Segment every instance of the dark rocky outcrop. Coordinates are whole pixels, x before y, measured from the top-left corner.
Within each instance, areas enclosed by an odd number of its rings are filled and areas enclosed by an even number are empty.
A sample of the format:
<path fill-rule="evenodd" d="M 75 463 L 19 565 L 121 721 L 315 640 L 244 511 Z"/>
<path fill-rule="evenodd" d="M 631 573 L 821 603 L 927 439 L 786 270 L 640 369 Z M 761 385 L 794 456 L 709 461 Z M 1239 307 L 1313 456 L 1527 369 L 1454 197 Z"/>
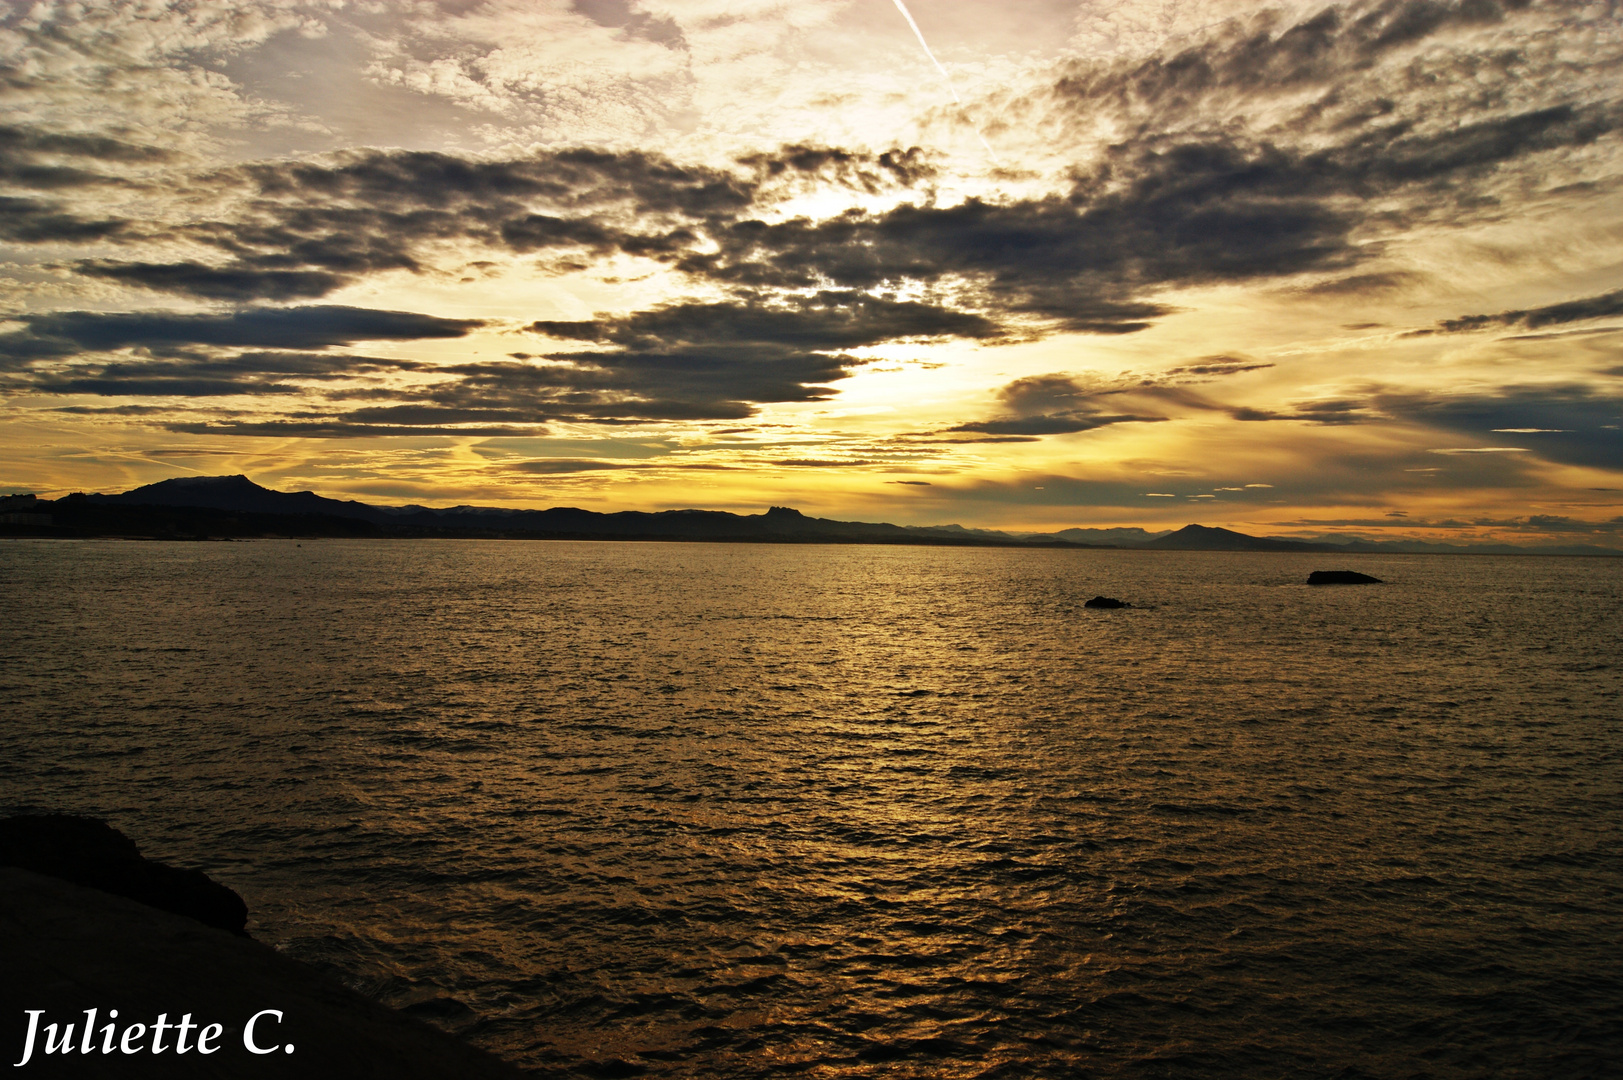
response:
<path fill-rule="evenodd" d="M 124 897 L 245 937 L 248 909 L 239 894 L 196 870 L 173 867 L 144 858 L 134 842 L 118 830 L 98 819 L 65 815 L 26 815 L 0 819 L 0 866 L 18 867 Z"/>
<path fill-rule="evenodd" d="M 1380 579 L 1357 572 L 1345 570 L 1335 571 L 1315 571 L 1309 574 L 1307 585 L 1340 585 L 1382 583 Z"/>
<path fill-rule="evenodd" d="M 43 1012 L 40 1023 L 75 1024 L 69 1052 L 48 1053 L 43 1033 L 27 1066 L 15 1075 L 41 1080 L 304 1080 L 331 1077 L 368 1080 L 519 1080 L 523 1072 L 445 1033 L 361 996 L 328 976 L 269 947 L 127 899 L 8 866 L 0 869 L 0 1035 L 14 1064 L 23 1054 L 31 1009 Z M 178 1053 L 176 1027 L 183 1019 L 198 1028 L 215 1023 L 220 1030 L 209 1054 Z M 135 1035 L 135 1052 L 127 1054 L 103 1039 L 108 1023 L 122 1036 Z M 169 1024 L 166 1051 L 150 1052 L 159 1015 Z M 281 1015 L 261 1015 L 252 1034 L 255 1044 L 275 1052 L 258 1054 L 247 1045 L 247 1022 L 269 1009 Z M 88 1010 L 94 1010 L 95 1036 L 82 1041 Z"/>
<path fill-rule="evenodd" d="M 1096 609 L 1118 609 L 1132 607 L 1129 603 L 1113 598 L 1099 595 L 1085 602 L 1084 607 Z"/>

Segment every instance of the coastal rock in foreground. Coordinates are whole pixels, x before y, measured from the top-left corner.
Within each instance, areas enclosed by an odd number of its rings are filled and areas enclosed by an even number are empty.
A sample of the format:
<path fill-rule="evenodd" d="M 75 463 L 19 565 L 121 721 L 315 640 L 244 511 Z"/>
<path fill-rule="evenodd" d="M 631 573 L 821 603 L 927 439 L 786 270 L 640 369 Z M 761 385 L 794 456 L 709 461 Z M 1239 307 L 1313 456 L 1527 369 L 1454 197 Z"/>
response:
<path fill-rule="evenodd" d="M 1084 607 L 1096 609 L 1113 609 L 1130 608 L 1132 604 L 1113 598 L 1099 595 L 1085 602 Z"/>
<path fill-rule="evenodd" d="M 1335 571 L 1315 571 L 1309 574 L 1307 585 L 1336 585 L 1382 583 L 1381 579 L 1357 572 L 1345 570 Z"/>
<path fill-rule="evenodd" d="M 66 815 L 21 815 L 0 820 L 0 865 L 17 867 L 128 898 L 245 937 L 248 908 L 238 894 L 199 871 L 172 867 L 143 857 L 133 840 L 99 819 Z"/>
<path fill-rule="evenodd" d="M 38 1036 L 22 1076 L 71 1080 L 244 1080 L 309 1080 L 313 1077 L 375 1078 L 382 1080 L 516 1080 L 526 1074 L 459 1040 L 365 998 L 319 972 L 260 944 L 127 899 L 16 868 L 0 868 L 0 952 L 5 958 L 0 988 L 0 1028 L 13 1064 L 24 1057 L 31 1022 Z M 178 1053 L 180 1039 L 194 1052 L 205 1039 L 209 1053 Z M 66 1025 L 73 1025 L 68 1053 L 61 1049 Z M 57 1053 L 48 1052 L 50 1036 L 57 1036 Z"/>

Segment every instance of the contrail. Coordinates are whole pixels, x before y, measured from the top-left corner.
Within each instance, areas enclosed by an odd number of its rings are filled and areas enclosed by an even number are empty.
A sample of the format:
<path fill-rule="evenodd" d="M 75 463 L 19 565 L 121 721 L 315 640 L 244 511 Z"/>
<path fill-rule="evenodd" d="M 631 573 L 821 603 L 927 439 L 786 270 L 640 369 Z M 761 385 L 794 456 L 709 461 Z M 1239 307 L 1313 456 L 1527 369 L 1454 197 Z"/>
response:
<path fill-rule="evenodd" d="M 954 86 L 950 75 L 933 53 L 920 29 L 903 0 L 894 0 L 895 5 L 912 29 L 923 51 L 937 69 L 957 104 L 962 107 L 963 101 Z M 971 121 L 971 126 L 986 152 L 995 164 L 1000 164 L 996 154 L 977 127 Z"/>

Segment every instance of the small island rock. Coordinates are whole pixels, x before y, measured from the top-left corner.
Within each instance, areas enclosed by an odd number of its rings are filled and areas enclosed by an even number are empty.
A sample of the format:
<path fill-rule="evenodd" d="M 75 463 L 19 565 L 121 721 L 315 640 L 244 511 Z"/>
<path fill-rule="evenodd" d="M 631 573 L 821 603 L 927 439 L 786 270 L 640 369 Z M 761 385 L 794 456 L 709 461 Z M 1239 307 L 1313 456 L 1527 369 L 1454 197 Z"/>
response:
<path fill-rule="evenodd" d="M 1307 585 L 1332 585 L 1382 583 L 1381 579 L 1357 572 L 1345 570 L 1335 571 L 1315 571 L 1309 574 Z"/>
<path fill-rule="evenodd" d="M 1129 603 L 1117 599 L 1099 595 L 1085 602 L 1084 607 L 1098 609 L 1118 609 L 1132 607 Z"/>

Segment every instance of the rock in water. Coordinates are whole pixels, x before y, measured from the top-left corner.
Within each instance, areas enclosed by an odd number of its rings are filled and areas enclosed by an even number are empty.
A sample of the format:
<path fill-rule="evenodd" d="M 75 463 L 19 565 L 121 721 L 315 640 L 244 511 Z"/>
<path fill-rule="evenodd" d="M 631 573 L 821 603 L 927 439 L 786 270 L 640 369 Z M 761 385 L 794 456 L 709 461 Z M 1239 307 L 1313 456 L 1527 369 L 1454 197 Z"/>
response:
<path fill-rule="evenodd" d="M 1129 603 L 1117 599 L 1099 595 L 1085 602 L 1084 607 L 1099 609 L 1118 609 L 1132 607 Z"/>
<path fill-rule="evenodd" d="M 143 858 L 134 842 L 109 824 L 94 818 L 65 815 L 21 815 L 0 820 L 0 866 L 13 866 L 131 899 L 158 909 L 193 918 L 209 926 L 246 936 L 247 906 L 238 894 L 199 871 L 172 867 Z"/>
<path fill-rule="evenodd" d="M 1345 570 L 1335 571 L 1315 571 L 1309 574 L 1307 585 L 1326 585 L 1382 583 L 1380 579 L 1357 572 Z"/>

